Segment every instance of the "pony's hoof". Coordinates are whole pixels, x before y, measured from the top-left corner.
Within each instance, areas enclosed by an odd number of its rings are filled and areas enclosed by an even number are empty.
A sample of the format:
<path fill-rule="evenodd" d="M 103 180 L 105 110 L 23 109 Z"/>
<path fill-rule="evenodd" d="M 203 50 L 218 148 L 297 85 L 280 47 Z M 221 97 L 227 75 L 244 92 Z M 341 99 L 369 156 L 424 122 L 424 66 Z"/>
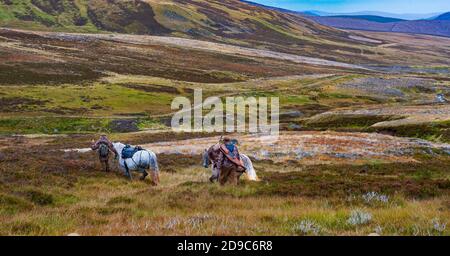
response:
<path fill-rule="evenodd" d="M 144 181 L 148 175 L 149 174 L 145 172 L 140 178 L 141 181 Z"/>

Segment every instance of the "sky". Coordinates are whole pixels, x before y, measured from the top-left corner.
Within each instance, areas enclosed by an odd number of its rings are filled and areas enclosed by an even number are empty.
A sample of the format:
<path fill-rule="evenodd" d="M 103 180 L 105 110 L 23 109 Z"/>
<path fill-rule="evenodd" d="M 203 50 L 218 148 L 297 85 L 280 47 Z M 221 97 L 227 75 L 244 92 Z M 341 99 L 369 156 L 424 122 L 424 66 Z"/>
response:
<path fill-rule="evenodd" d="M 254 2 L 266 5 L 279 7 L 297 11 L 315 10 L 319 11 L 335 13 L 344 13 L 364 11 L 373 11 L 395 13 L 399 14 L 412 13 L 441 13 L 450 11 L 450 0 L 250 0 Z"/>

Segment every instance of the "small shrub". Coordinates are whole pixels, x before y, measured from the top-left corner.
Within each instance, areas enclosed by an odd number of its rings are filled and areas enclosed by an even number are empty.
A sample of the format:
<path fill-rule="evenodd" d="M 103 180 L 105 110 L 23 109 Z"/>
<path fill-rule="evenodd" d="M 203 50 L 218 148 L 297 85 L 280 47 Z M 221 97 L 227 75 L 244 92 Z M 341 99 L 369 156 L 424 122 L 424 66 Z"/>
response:
<path fill-rule="evenodd" d="M 120 207 L 102 207 L 97 209 L 97 212 L 102 215 L 105 216 L 117 214 L 123 213 L 121 214 L 129 214 L 131 213 L 131 209 L 130 208 Z"/>
<path fill-rule="evenodd" d="M 180 220 L 177 218 L 171 218 L 167 223 L 166 222 L 165 229 L 172 230 L 177 226 L 180 224 Z"/>
<path fill-rule="evenodd" d="M 355 210 L 353 211 L 352 211 L 350 216 L 347 221 L 347 223 L 353 226 L 359 225 L 363 225 L 368 223 L 372 220 L 372 216 L 370 213 L 360 210 Z"/>
<path fill-rule="evenodd" d="M 313 221 L 311 220 L 302 220 L 301 222 L 294 225 L 293 230 L 295 233 L 303 235 L 319 235 L 322 231 L 322 227 Z"/>
<path fill-rule="evenodd" d="M 0 194 L 0 209 L 6 210 L 7 212 L 14 213 L 12 212 L 28 209 L 32 207 L 32 204 L 24 199 L 17 197 L 9 195 L 4 194 Z"/>
<path fill-rule="evenodd" d="M 45 231 L 44 230 L 42 226 L 31 222 L 15 222 L 17 223 L 13 223 L 11 227 L 11 230 L 14 234 L 21 235 L 40 234 Z"/>
<path fill-rule="evenodd" d="M 185 225 L 191 226 L 191 227 L 195 229 L 199 228 L 208 220 L 214 219 L 213 218 L 213 217 L 209 215 L 201 215 L 197 216 L 194 216 L 189 218 L 185 221 Z"/>
<path fill-rule="evenodd" d="M 54 203 L 54 199 L 52 195 L 48 194 L 35 190 L 29 190 L 26 194 L 29 200 L 34 203 L 41 206 L 50 205 Z"/>
<path fill-rule="evenodd" d="M 379 226 L 375 227 L 374 232 L 379 235 L 382 235 L 383 231 L 383 228 L 382 227 L 378 225 Z"/>
<path fill-rule="evenodd" d="M 385 195 L 377 193 L 378 192 L 369 192 L 363 195 L 362 196 L 363 200 L 368 204 L 370 204 L 374 202 L 379 203 L 388 203 L 389 201 L 389 197 Z"/>
<path fill-rule="evenodd" d="M 442 223 L 438 220 L 440 219 L 434 219 L 432 220 L 433 230 L 437 232 L 442 233 L 446 230 L 446 224 L 444 223 Z"/>
<path fill-rule="evenodd" d="M 106 203 L 109 205 L 126 204 L 131 204 L 136 201 L 135 200 L 131 198 L 122 196 L 118 196 L 111 199 Z"/>

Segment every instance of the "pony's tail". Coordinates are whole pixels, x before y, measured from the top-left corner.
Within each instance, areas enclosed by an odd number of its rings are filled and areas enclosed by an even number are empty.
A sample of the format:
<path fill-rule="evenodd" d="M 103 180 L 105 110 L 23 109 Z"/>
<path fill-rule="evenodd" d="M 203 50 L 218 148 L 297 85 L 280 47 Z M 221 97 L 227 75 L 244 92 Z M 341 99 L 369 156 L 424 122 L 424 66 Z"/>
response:
<path fill-rule="evenodd" d="M 259 180 L 257 176 L 256 172 L 254 169 L 252 162 L 248 156 L 241 154 L 241 158 L 245 168 L 246 168 L 246 174 L 249 180 L 253 181 L 257 181 Z"/>
<path fill-rule="evenodd" d="M 160 183 L 160 179 L 159 175 L 160 175 L 159 171 L 159 167 L 156 154 L 152 152 L 148 152 L 149 156 L 149 166 L 152 170 L 151 173 L 152 181 L 154 186 L 158 186 Z"/>
<path fill-rule="evenodd" d="M 149 168 L 150 168 L 155 172 L 159 172 L 159 167 L 157 159 L 156 154 L 149 152 L 148 151 L 149 155 Z"/>

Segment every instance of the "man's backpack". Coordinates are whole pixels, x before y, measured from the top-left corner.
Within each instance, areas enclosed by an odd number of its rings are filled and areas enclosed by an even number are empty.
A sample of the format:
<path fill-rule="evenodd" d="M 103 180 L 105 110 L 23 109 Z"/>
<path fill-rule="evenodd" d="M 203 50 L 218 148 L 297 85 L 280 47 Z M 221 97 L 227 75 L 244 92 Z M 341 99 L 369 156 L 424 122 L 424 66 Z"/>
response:
<path fill-rule="evenodd" d="M 107 145 L 103 143 L 102 142 L 99 146 L 98 153 L 99 151 L 99 156 L 105 158 L 109 156 L 109 149 L 108 145 Z"/>

